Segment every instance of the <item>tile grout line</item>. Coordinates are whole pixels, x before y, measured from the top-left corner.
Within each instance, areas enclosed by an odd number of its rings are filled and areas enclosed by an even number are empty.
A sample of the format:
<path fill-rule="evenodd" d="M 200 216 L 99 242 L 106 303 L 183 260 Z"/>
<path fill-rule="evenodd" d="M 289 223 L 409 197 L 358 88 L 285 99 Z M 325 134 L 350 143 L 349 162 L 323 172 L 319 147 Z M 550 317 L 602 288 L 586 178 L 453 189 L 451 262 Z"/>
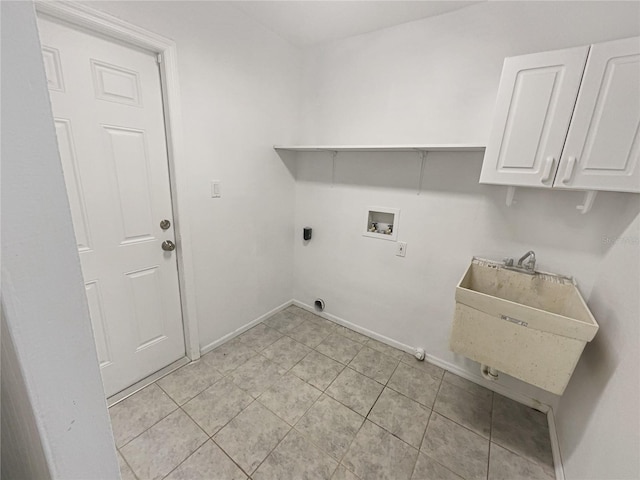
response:
<path fill-rule="evenodd" d="M 339 335 L 346 339 L 358 344 L 360 348 L 356 354 L 352 357 L 348 364 L 341 362 L 334 358 L 333 358 L 326 354 L 317 350 L 317 347 L 326 341 L 332 334 L 330 334 L 322 340 L 319 344 L 312 348 L 312 350 L 319 354 L 324 356 L 343 365 L 343 368 L 322 392 L 322 393 L 309 409 L 305 413 L 305 414 L 322 398 L 322 394 L 327 396 L 341 405 L 363 418 L 363 420 L 358 430 L 351 440 L 351 441 L 338 461 L 337 464 L 336 470 L 342 465 L 346 470 L 351 471 L 342 463 L 350 448 L 358 434 L 365 424 L 372 409 L 375 404 L 384 390 L 390 379 L 393 374 L 397 369 L 400 363 L 400 359 L 392 359 L 398 362 L 395 367 L 394 370 L 387 380 L 385 384 L 383 384 L 374 379 L 355 370 L 350 365 L 353 360 L 367 345 L 368 341 L 365 343 L 356 342 L 355 340 L 352 340 L 336 331 L 335 334 Z M 346 405 L 339 400 L 326 393 L 327 391 L 335 381 L 338 377 L 346 368 L 348 368 L 355 372 L 364 376 L 374 381 L 383 386 L 383 388 L 369 410 L 369 412 L 364 416 L 354 410 L 350 407 Z M 328 455 L 330 458 L 335 459 L 332 455 L 327 452 L 313 441 L 314 440 L 309 438 L 303 433 L 298 431 L 295 427 L 300 419 L 296 423 L 293 428 L 296 432 L 300 434 L 309 441 L 321 451 Z M 380 352 L 374 349 L 371 349 L 390 358 L 394 358 L 382 352 Z M 380 427 L 392 435 L 394 435 L 382 427 Z M 294 341 L 298 341 L 296 339 L 292 338 Z M 405 443 L 402 439 L 398 439 Z"/>
<path fill-rule="evenodd" d="M 444 380 L 444 372 L 442 376 L 439 380 L 438 387 L 435 394 L 434 398 L 433 403 L 430 409 L 430 414 L 420 446 L 418 450 L 418 458 L 416 461 L 416 465 L 414 465 L 414 472 L 417 465 L 418 459 L 427 436 L 427 431 L 432 419 L 434 418 L 434 413 L 436 413 L 434 409 L 437 398 L 441 387 Z M 431 458 L 426 453 L 424 454 Z"/>
<path fill-rule="evenodd" d="M 418 450 L 418 454 L 416 458 L 416 462 L 414 465 L 411 476 L 410 478 L 413 479 L 417 466 L 418 463 L 420 459 L 420 455 L 422 454 L 422 446 L 424 442 L 424 440 L 426 436 L 426 431 L 430 422 L 433 411 L 431 408 L 429 412 L 429 417 L 427 421 L 427 424 L 423 433 Z M 426 453 L 423 455 L 427 456 Z"/>
<path fill-rule="evenodd" d="M 383 430 L 409 446 L 410 447 L 415 449 L 416 448 L 408 444 L 388 430 L 369 419 L 369 416 L 374 407 L 387 386 L 391 378 L 396 371 L 400 364 L 400 360 L 398 358 L 398 362 L 395 367 L 393 371 L 387 380 L 385 384 L 383 384 L 383 388 L 370 408 L 361 425 L 357 432 L 352 439 L 341 458 L 338 465 L 343 465 L 347 470 L 352 471 L 342 464 L 344 459 L 350 450 L 353 443 L 364 426 L 368 420 L 369 421 Z M 348 364 L 346 368 L 350 368 Z M 418 457 L 416 455 L 416 463 Z M 355 475 L 355 471 L 351 473 Z M 342 404 L 339 400 L 335 400 L 337 401 Z M 415 470 L 415 463 L 413 468 Z M 349 408 L 351 407 L 347 407 L 345 404 L 345 407 Z M 418 456 L 419 454 L 419 448 L 418 450 Z M 365 376 L 367 375 L 361 374 Z M 375 379 L 371 379 L 375 381 Z"/>
<path fill-rule="evenodd" d="M 430 459 L 447 470 L 453 473 L 458 477 L 463 478 L 460 474 L 448 467 L 432 457 L 425 452 L 422 452 L 422 447 L 426 438 L 426 429 L 425 434 L 419 450 L 419 456 L 421 452 Z M 431 422 L 434 413 L 443 417 L 459 426 L 464 428 L 469 431 L 483 438 L 485 438 L 469 429 L 463 426 L 436 411 L 432 409 L 428 424 L 427 425 L 427 431 L 429 425 Z M 443 376 L 440 381 L 436 395 L 434 399 L 434 407 L 443 382 L 445 382 L 443 373 Z M 493 395 L 492 397 L 492 403 L 493 401 Z M 491 442 L 489 439 L 489 445 Z M 414 469 L 415 472 L 415 466 Z"/>
<path fill-rule="evenodd" d="M 425 426 L 425 430 L 422 432 L 421 436 L 420 445 L 417 447 L 411 444 L 406 440 L 402 438 L 395 433 L 391 431 L 386 427 L 378 423 L 376 420 L 369 418 L 369 415 L 365 418 L 377 426 L 384 430 L 391 435 L 406 444 L 413 449 L 420 452 L 420 448 L 425 435 L 429 420 L 431 417 L 432 411 L 433 410 L 429 409 L 429 417 Z M 409 398 L 398 392 L 394 392 L 415 403 L 419 405 L 420 407 L 425 408 L 423 405 Z M 373 410 L 379 398 L 378 398 L 371 410 Z"/>
<path fill-rule="evenodd" d="M 384 384 L 383 385 L 382 383 L 383 387 L 381 391 L 376 398 L 365 417 L 365 419 L 369 419 L 369 414 L 370 416 L 371 412 L 378 401 L 383 392 L 384 392 L 385 388 L 387 388 L 388 383 L 393 375 L 396 371 L 400 363 L 399 359 L 398 358 L 398 362 L 394 368 L 393 371 Z M 375 422 L 371 422 L 374 423 L 375 425 Z"/>
<path fill-rule="evenodd" d="M 250 478 L 253 473 L 255 473 L 266 460 L 277 448 L 292 430 L 294 430 L 294 425 L 290 425 L 286 420 L 282 418 L 275 412 L 274 412 L 265 405 L 264 405 L 258 400 L 263 394 L 277 383 L 286 375 L 291 372 L 292 369 L 305 358 L 313 351 L 317 351 L 315 349 L 287 335 L 272 327 L 268 327 L 268 325 L 265 325 L 269 328 L 272 328 L 283 336 L 281 337 L 270 344 L 260 351 L 258 351 L 254 348 L 249 345 L 246 346 L 253 349 L 258 355 L 262 356 L 271 362 L 275 364 L 280 366 L 279 363 L 264 356 L 261 353 L 279 340 L 285 336 L 305 346 L 311 350 L 297 362 L 282 374 L 278 380 L 272 384 L 267 387 L 261 394 L 254 398 L 251 394 L 253 401 L 244 409 L 227 422 L 224 426 L 220 428 L 216 434 L 224 428 L 234 419 L 250 406 L 252 403 L 257 402 L 272 413 L 289 427 L 288 431 L 276 445 L 264 458 L 254 470 L 251 474 L 248 473 L 238 465 L 245 474 Z M 321 390 L 302 379 L 299 379 L 306 383 L 313 388 L 321 392 L 319 396 L 305 412 L 296 422 L 296 424 L 321 397 L 325 392 Z M 230 458 L 229 454 L 225 451 L 223 447 L 216 442 L 211 435 L 210 439 Z M 307 320 L 303 320 L 299 326 L 303 324 Z M 247 393 L 244 389 L 236 385 L 239 388 Z M 297 433 L 302 435 L 298 430 L 295 430 Z M 299 378 L 295 374 L 291 374 L 297 378 Z M 310 441 L 304 434 L 304 438 Z M 234 460 L 234 464 L 236 463 Z"/>
<path fill-rule="evenodd" d="M 251 475 L 255 474 L 262 465 L 284 440 L 289 434 L 293 429 L 293 427 L 291 427 L 287 422 L 287 426 L 289 426 L 289 430 L 287 432 L 278 442 L 273 449 L 272 448 L 269 452 L 258 465 L 249 476 L 251 477 Z"/>
<path fill-rule="evenodd" d="M 205 441 L 199 445 L 191 452 L 171 470 L 164 476 L 161 478 L 167 478 L 172 473 L 176 470 L 190 458 L 204 445 L 210 440 L 207 433 L 202 428 L 199 424 L 192 419 L 181 407 L 179 407 L 188 418 L 196 424 L 196 425 L 205 435 L 207 437 Z"/>
<path fill-rule="evenodd" d="M 183 460 L 166 475 L 169 475 L 181 465 L 188 459 L 200 448 L 210 439 L 216 445 L 223 451 L 225 455 L 231 459 L 233 463 L 237 465 L 236 463 L 221 446 L 216 443 L 212 437 L 225 427 L 234 419 L 244 411 L 248 406 L 257 401 L 263 392 L 255 398 L 249 394 L 252 398 L 252 402 L 246 407 L 233 417 L 213 435 L 210 436 L 186 411 L 183 407 L 185 405 L 195 398 L 201 394 L 206 390 L 220 381 L 231 376 L 232 373 L 242 366 L 247 363 L 251 359 L 249 359 L 244 362 L 228 372 L 229 373 L 224 373 L 217 368 L 213 366 L 210 367 L 222 376 L 220 378 L 208 385 L 198 392 L 193 396 L 181 404 L 178 403 L 157 381 L 153 382 L 168 398 L 172 402 L 176 408 L 173 409 L 150 426 L 134 437 L 121 446 L 116 448 L 118 452 L 122 457 L 125 462 L 132 472 L 135 477 L 138 478 L 128 462 L 120 450 L 145 433 L 172 414 L 179 410 L 183 413 L 203 432 L 207 439 L 203 443 L 199 445 Z M 306 346 L 311 350 L 306 355 L 291 367 L 282 375 L 279 377 L 281 378 L 288 373 L 299 363 L 305 358 L 313 351 L 343 365 L 342 372 L 348 366 L 328 356 L 323 353 L 316 350 L 316 347 L 322 343 L 330 336 L 334 333 L 339 334 L 336 330 L 323 338 L 323 340 L 315 347 L 310 347 L 302 342 L 300 342 L 294 338 L 290 337 L 292 340 Z M 248 348 L 253 351 L 255 355 L 259 355 L 269 361 L 276 364 L 281 365 L 269 359 L 261 353 L 268 348 L 286 335 L 273 327 L 274 331 L 278 332 L 281 336 L 260 350 L 257 349 L 247 343 L 241 342 Z M 302 379 L 300 379 L 314 388 L 320 391 L 321 393 L 318 397 L 299 419 L 295 422 L 297 423 L 308 411 L 322 396 L 329 387 L 333 381 L 323 390 L 321 390 Z M 290 427 L 288 432 L 278 444 L 269 453 L 261 463 L 254 471 L 255 472 L 259 467 L 288 434 L 293 430 L 293 426 L 290 426 L 286 420 L 280 419 L 283 421 Z M 313 323 L 306 319 L 304 319 L 299 326 L 306 322 Z M 192 364 L 190 363 L 176 370 L 177 371 Z M 249 473 L 248 475 L 238 464 L 238 466 L 241 470 L 250 477 Z M 276 382 L 274 384 L 270 385 L 265 391 L 272 387 Z M 236 385 L 239 388 L 247 393 L 244 389 L 241 388 Z M 273 414 L 280 418 L 274 411 Z M 267 325 L 265 323 L 265 327 L 272 328 Z M 355 342 L 361 345 L 365 345 L 358 342 Z M 259 325 L 264 323 L 261 321 Z M 261 402 L 257 402 L 263 406 Z M 349 339 L 347 337 L 343 337 Z M 267 409 L 269 408 L 265 406 Z M 296 432 L 301 433 L 297 431 L 297 429 Z"/>
<path fill-rule="evenodd" d="M 187 416 L 204 432 L 207 437 L 207 439 L 203 444 L 198 447 L 198 450 L 205 443 L 210 440 L 242 471 L 245 475 L 250 476 L 245 471 L 226 451 L 222 446 L 217 443 L 213 437 L 225 427 L 239 415 L 243 412 L 252 404 L 258 400 L 251 397 L 252 401 L 245 407 L 239 412 L 235 415 L 212 435 L 210 435 L 199 425 L 197 421 L 190 416 L 185 410 L 180 407 Z M 180 464 L 184 463 L 189 457 L 194 454 L 197 449 L 191 454 L 187 458 L 187 459 L 183 460 Z M 240 387 L 235 386 L 241 390 Z"/>
<path fill-rule="evenodd" d="M 426 437 L 426 431 L 425 429 L 425 434 L 422 441 L 419 451 L 419 455 L 417 456 L 423 455 L 430 459 L 432 461 L 461 478 L 463 478 L 455 472 L 450 468 L 443 464 L 442 463 L 425 452 L 422 451 L 422 446 Z M 432 409 L 430 416 L 429 421 L 430 423 L 434 411 Z M 427 427 L 427 429 L 429 424 L 428 422 Z M 416 468 L 417 466 L 417 461 L 416 463 Z M 414 473 L 415 471 L 415 466 L 414 468 Z"/>
<path fill-rule="evenodd" d="M 179 409 L 180 407 L 158 384 L 157 386 L 161 389 L 163 393 L 165 393 L 171 402 L 172 402 L 177 406 L 168 413 L 161 418 L 156 421 L 151 425 L 141 432 L 133 437 L 120 447 L 116 446 L 117 449 L 120 450 L 138 438 L 156 425 Z M 149 385 L 150 386 L 155 384 L 155 382 Z M 123 402 L 119 402 L 120 405 Z M 123 457 L 124 459 L 124 454 Z"/>
<path fill-rule="evenodd" d="M 554 475 L 550 475 L 545 471 L 544 466 L 545 464 L 529 458 L 514 450 L 513 447 L 504 445 L 498 442 L 492 442 L 493 444 L 507 451 L 513 455 L 521 459 L 530 464 L 540 467 L 544 471 L 547 476 L 551 476 L 550 480 L 554 480 Z"/>
<path fill-rule="evenodd" d="M 169 475 L 181 465 L 185 462 L 207 442 L 210 438 L 208 434 L 180 405 L 179 410 L 188 417 L 205 436 L 206 440 L 200 444 L 191 452 L 180 462 L 176 466 L 176 467 L 169 472 L 162 478 L 166 478 Z"/>
<path fill-rule="evenodd" d="M 351 441 L 345 450 L 338 463 L 338 465 L 342 465 L 346 468 L 345 469 L 349 471 L 359 478 L 352 470 L 342 463 L 349 452 L 355 440 L 366 423 L 367 419 L 365 416 L 364 419 L 358 430 L 351 440 Z"/>
<path fill-rule="evenodd" d="M 179 407 L 172 411 L 169 415 L 179 409 L 204 433 L 207 438 L 207 440 L 200 445 L 184 459 L 173 469 L 167 474 L 164 478 L 169 475 L 181 465 L 185 462 L 200 448 L 208 441 L 211 440 L 234 464 L 238 466 L 242 472 L 246 474 L 242 468 L 235 462 L 221 446 L 217 444 L 213 438 L 213 435 L 210 436 L 200 425 L 197 421 L 195 421 L 183 407 L 185 405 L 198 396 L 206 390 L 217 383 L 229 377 L 229 375 L 242 366 L 249 360 L 248 360 L 239 365 L 230 371 L 226 374 L 214 367 L 210 367 L 223 376 L 214 382 L 210 385 L 205 388 L 194 396 L 186 401 L 180 406 L 159 384 L 157 386 Z M 256 400 L 254 398 L 251 403 L 228 421 L 225 425 L 218 430 L 219 431 L 227 425 L 241 413 L 250 405 Z M 254 351 L 255 354 L 260 354 L 254 349 L 247 345 L 247 347 Z M 148 430 L 153 427 L 149 427 Z M 158 421 L 156 424 L 160 422 Z"/>
<path fill-rule="evenodd" d="M 423 452 L 422 451 L 422 447 L 424 443 L 426 437 L 426 433 L 430 422 L 434 412 L 433 411 L 431 408 L 430 412 L 428 422 L 427 420 L 427 425 L 423 434 L 422 440 L 421 441 L 419 449 L 418 447 L 419 453 Z"/>
<path fill-rule="evenodd" d="M 214 440 L 213 436 L 209 438 L 223 453 L 233 464 L 237 466 L 239 470 L 243 473 L 249 478 L 252 476 L 248 474 L 229 454 L 223 447 Z"/>
<path fill-rule="evenodd" d="M 125 463 L 129 468 L 133 475 L 135 480 L 138 480 L 139 478 L 133 469 L 130 464 L 127 460 L 122 453 L 119 448 L 116 448 L 117 451 L 119 455 Z"/>
<path fill-rule="evenodd" d="M 545 471 L 545 464 L 536 460 L 531 459 L 519 452 L 514 449 L 513 446 L 504 444 L 496 440 L 495 442 L 491 437 L 491 443 L 506 450 L 510 453 L 529 463 L 537 466 L 541 468 L 547 475 L 552 477 L 552 480 L 555 476 L 555 472 L 550 475 Z M 519 403 L 514 400 L 510 400 L 517 404 L 540 413 L 533 408 Z M 501 395 L 494 392 L 493 398 L 494 402 L 493 406 L 495 407 L 495 401 L 496 395 Z M 493 409 L 492 407 L 492 421 L 493 419 Z M 493 436 L 493 430 L 492 432 L 492 438 Z M 553 463 L 551 466 L 553 467 Z M 493 421 L 492 426 L 493 428 Z"/>
<path fill-rule="evenodd" d="M 412 472 L 414 472 L 426 437 L 426 432 L 435 412 L 452 422 L 481 437 L 486 438 L 467 427 L 434 410 L 435 405 L 445 379 L 445 371 L 439 378 L 407 362 L 405 358 L 401 355 L 397 358 L 393 355 L 387 353 L 374 348 L 370 344 L 370 340 L 376 340 L 361 334 L 358 334 L 367 339 L 365 343 L 351 339 L 346 335 L 342 335 L 338 327 L 351 331 L 351 330 L 334 322 L 329 329 L 329 333 L 316 345 L 312 347 L 292 337 L 288 334 L 266 324 L 263 321 L 252 328 L 254 328 L 261 324 L 278 333 L 281 336 L 259 350 L 253 347 L 250 342 L 242 344 L 254 353 L 245 361 L 231 370 L 226 374 L 219 370 L 214 366 L 210 367 L 223 376 L 207 386 L 181 405 L 176 402 L 160 385 L 155 382 L 158 387 L 177 407 L 122 446 L 123 448 L 159 423 L 177 410 L 179 409 L 206 435 L 207 439 L 201 444 L 173 469 L 166 475 L 169 475 L 195 454 L 209 439 L 246 475 L 250 478 L 252 477 L 235 462 L 223 448 L 214 441 L 213 437 L 241 414 L 252 404 L 257 401 L 262 406 L 266 408 L 287 425 L 288 429 L 286 433 L 269 452 L 253 471 L 254 474 L 282 443 L 292 430 L 299 434 L 307 441 L 334 461 L 337 459 L 326 452 L 311 439 L 295 428 L 302 418 L 319 402 L 323 395 L 326 395 L 333 400 L 363 418 L 363 422 L 340 458 L 337 462 L 336 469 L 333 470 L 332 475 L 335 474 L 337 468 L 341 466 L 351 472 L 343 463 L 355 440 L 366 423 L 368 421 L 377 426 L 390 435 L 405 444 L 418 453 Z M 234 372 L 247 363 L 256 354 L 283 369 L 284 373 L 275 381 L 254 398 L 250 393 L 252 400 L 248 405 L 234 416 L 211 436 L 186 412 L 183 407 L 192 400 L 217 383 L 227 378 L 230 378 Z M 435 397 L 429 413 L 429 418 L 423 434 L 420 446 L 416 448 L 382 426 L 370 419 L 370 415 L 385 389 L 388 388 L 399 395 L 416 403 L 422 407 L 427 408 L 424 404 L 413 399 L 389 386 L 389 382 L 400 366 L 404 365 L 419 371 L 422 374 L 428 375 L 432 378 L 439 381 Z M 262 395 L 282 380 L 283 377 L 290 374 L 321 393 L 302 414 L 291 424 L 270 409 L 259 400 Z M 328 394 L 327 391 L 335 382 L 338 377 L 344 372 L 346 368 L 350 368 L 354 372 L 359 374 L 382 385 L 382 389 L 369 409 L 365 416 L 362 415 L 340 401 Z M 309 356 L 313 352 L 340 364 L 342 368 L 323 390 L 297 376 L 292 370 Z M 373 378 L 356 370 L 350 365 L 364 348 L 366 347 L 382 355 L 387 358 L 393 359 L 396 363 L 395 367 L 384 383 L 380 382 Z M 288 368 L 283 368 L 282 364 L 266 357 L 263 352 L 272 346 L 282 338 L 288 338 L 310 349 L 303 357 Z M 333 335 L 337 335 L 358 345 L 359 350 L 346 364 L 319 350 L 317 348 Z M 489 453 L 493 440 L 493 430 L 494 396 L 492 393 L 491 402 L 491 410 L 489 440 Z M 291 331 L 295 330 L 306 323 L 316 326 L 322 329 L 326 326 L 318 323 L 304 317 L 298 326 L 294 327 Z M 447 381 L 447 384 L 462 389 L 475 397 L 480 396 L 475 392 L 469 391 L 460 386 Z M 118 447 L 118 451 L 127 465 L 131 470 L 137 479 L 137 476 Z M 525 457 L 521 457 L 533 464 L 537 464 L 537 462 L 533 462 Z M 238 389 L 248 392 L 237 385 L 231 380 Z M 489 465 L 489 455 L 487 461 L 487 476 Z M 327 322 L 331 321 L 318 317 Z M 434 461 L 440 465 L 440 463 L 432 459 Z M 519 456 L 516 452 L 512 452 Z"/>
<path fill-rule="evenodd" d="M 453 423 L 482 438 L 492 443 L 491 436 L 491 424 L 490 427 L 490 433 L 488 438 L 472 429 L 460 423 L 454 419 L 449 418 L 447 415 L 438 411 L 433 408 L 432 411 L 445 418 Z M 440 388 L 444 380 L 441 381 L 438 391 L 434 400 L 434 408 L 437 398 L 437 396 L 440 392 Z M 491 419 L 491 423 L 493 418 L 493 394 L 492 396 L 492 400 Z M 450 385 L 452 385 L 448 382 L 445 382 Z M 517 452 L 512 452 L 515 453 Z"/>
<path fill-rule="evenodd" d="M 295 422 L 292 426 L 286 419 L 282 418 L 278 413 L 274 411 L 266 405 L 259 401 L 259 398 L 263 395 L 261 394 L 258 398 L 254 400 L 257 401 L 264 407 L 283 421 L 292 428 L 296 427 L 295 426 L 300 420 L 316 403 L 320 399 L 324 393 L 320 390 L 305 382 L 301 379 L 298 379 L 321 393 L 304 412 Z M 270 389 L 266 389 L 264 393 Z M 284 374 L 286 375 L 288 373 L 288 372 Z"/>
<path fill-rule="evenodd" d="M 367 342 L 362 343 L 351 339 L 345 335 L 342 335 L 337 329 L 332 333 L 331 333 L 324 338 L 319 344 L 314 347 L 309 347 L 307 344 L 306 346 L 317 353 L 336 361 L 344 366 L 342 370 L 343 372 L 345 368 L 349 368 L 357 373 L 362 374 L 350 366 L 351 363 L 357 354 L 353 357 L 349 363 L 345 365 L 344 363 L 339 361 L 332 357 L 322 352 L 317 350 L 317 347 L 326 341 L 326 339 L 330 337 L 334 333 L 343 337 L 353 342 L 358 343 L 361 347 L 359 353 L 365 346 L 375 351 L 395 360 L 398 360 L 398 363 L 395 368 L 392 374 L 383 386 L 383 392 L 385 388 L 389 388 L 395 392 L 411 400 L 416 401 L 397 391 L 388 385 L 390 379 L 398 368 L 400 364 L 406 365 L 414 369 L 419 370 L 419 368 L 414 366 L 403 360 L 402 356 L 397 359 L 390 355 L 386 353 L 371 347 L 369 344 L 371 338 L 364 335 L 362 336 L 368 339 Z M 427 424 L 427 429 L 430 422 L 434 411 L 435 402 L 440 391 L 443 382 L 447 382 L 447 384 L 461 389 L 475 397 L 481 396 L 475 392 L 467 390 L 460 386 L 450 382 L 444 379 L 446 372 L 443 372 L 439 379 L 430 373 L 426 372 L 421 372 L 439 381 L 438 388 L 436 395 L 434 398 L 434 402 L 430 409 L 430 413 L 429 420 Z M 487 438 L 472 430 L 464 425 L 463 425 L 443 414 L 435 412 L 441 415 L 448 420 L 465 429 L 483 438 Z M 323 394 L 327 395 L 331 398 L 352 411 L 359 414 L 359 413 L 354 411 L 351 407 L 349 407 L 343 403 L 327 394 L 326 392 L 331 386 L 335 382 L 335 378 L 324 390 L 321 390 Z M 355 439 L 362 427 L 361 427 L 352 440 L 344 455 L 342 457 L 338 465 L 343 465 L 342 462 L 351 445 Z M 373 407 L 372 407 L 364 418 L 365 419 L 362 425 L 368 420 L 377 426 L 377 423 L 373 422 L 369 417 Z M 404 443 L 406 442 L 392 433 L 383 427 L 379 426 L 384 430 L 390 434 Z M 309 409 L 306 410 L 304 416 L 322 396 L 321 394 L 312 405 Z M 492 424 L 493 412 L 493 400 L 494 396 L 492 393 L 492 403 L 491 422 Z M 492 443 L 492 436 L 491 431 L 492 425 L 490 425 L 490 431 L 489 444 Z M 422 442 L 418 449 L 418 453 L 421 453 L 422 444 L 424 441 L 424 435 Z M 367 375 L 363 375 L 372 380 L 373 380 L 382 385 L 382 383 L 372 378 Z M 313 385 L 309 384 L 305 379 L 300 379 L 314 388 L 318 388 Z M 294 341 L 301 343 L 296 339 L 286 334 L 282 334 L 288 336 Z M 373 405 L 374 407 L 377 402 L 382 392 L 381 392 L 376 399 Z M 299 361 L 294 365 L 294 367 L 308 356 L 308 354 Z M 294 368 L 292 367 L 286 372 L 288 373 Z M 294 429 L 300 419 L 294 424 Z M 308 440 L 313 444 L 316 445 L 312 440 Z M 302 323 L 310 320 L 304 319 Z M 335 324 L 336 328 L 341 325 Z M 416 448 L 408 444 L 410 447 L 415 449 Z M 295 429 L 297 433 L 301 433 L 296 429 Z M 516 455 L 521 456 L 517 452 Z M 340 375 L 341 371 L 336 377 Z M 419 404 L 424 406 L 424 405 L 417 402 Z M 532 463 L 538 463 L 536 462 L 532 462 L 529 460 Z M 425 430 L 425 436 L 426 434 L 426 428 Z M 525 460 L 528 460 L 524 456 Z M 342 327 L 346 329 L 346 327 Z M 436 463 L 440 463 L 436 461 Z"/>

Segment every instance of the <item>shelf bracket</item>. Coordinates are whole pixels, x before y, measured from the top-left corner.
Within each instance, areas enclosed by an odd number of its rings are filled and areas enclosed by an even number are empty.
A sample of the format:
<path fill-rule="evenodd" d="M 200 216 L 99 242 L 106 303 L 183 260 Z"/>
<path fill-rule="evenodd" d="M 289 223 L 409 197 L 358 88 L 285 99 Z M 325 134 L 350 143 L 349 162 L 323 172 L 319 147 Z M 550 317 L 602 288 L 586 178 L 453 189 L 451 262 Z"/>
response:
<path fill-rule="evenodd" d="M 581 213 L 581 214 L 585 214 L 589 213 L 594 203 L 596 196 L 598 192 L 596 191 L 586 191 L 584 199 L 583 204 L 576 207 Z"/>
<path fill-rule="evenodd" d="M 506 200 L 505 202 L 507 207 L 511 207 L 512 205 L 518 203 L 514 200 L 514 196 L 516 191 L 516 187 L 514 186 L 509 186 L 507 187 L 506 196 Z"/>
<path fill-rule="evenodd" d="M 336 160 L 338 153 L 338 151 L 332 151 L 332 156 L 331 175 L 331 188 L 333 188 L 335 183 L 335 168 Z"/>
<path fill-rule="evenodd" d="M 417 196 L 421 194 L 424 176 L 426 161 L 428 155 L 428 151 L 420 150 L 422 151 L 419 151 L 421 162 L 418 187 L 417 194 Z"/>

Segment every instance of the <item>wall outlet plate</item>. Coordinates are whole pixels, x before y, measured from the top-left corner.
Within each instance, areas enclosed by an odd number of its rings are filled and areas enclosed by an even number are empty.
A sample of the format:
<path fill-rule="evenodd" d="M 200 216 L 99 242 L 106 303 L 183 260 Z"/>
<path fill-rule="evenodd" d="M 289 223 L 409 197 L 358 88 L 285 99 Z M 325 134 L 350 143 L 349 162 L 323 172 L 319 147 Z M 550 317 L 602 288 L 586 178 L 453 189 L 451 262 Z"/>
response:
<path fill-rule="evenodd" d="M 212 180 L 211 183 L 211 198 L 220 198 L 221 196 L 221 181 L 217 180 Z"/>

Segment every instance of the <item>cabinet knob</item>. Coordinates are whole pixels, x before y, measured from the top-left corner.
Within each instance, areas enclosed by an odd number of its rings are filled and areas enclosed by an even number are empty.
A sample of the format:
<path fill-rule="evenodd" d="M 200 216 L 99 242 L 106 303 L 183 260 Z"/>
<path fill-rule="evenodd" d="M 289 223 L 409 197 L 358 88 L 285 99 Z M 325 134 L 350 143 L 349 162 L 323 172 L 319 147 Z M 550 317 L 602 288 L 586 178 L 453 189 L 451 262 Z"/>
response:
<path fill-rule="evenodd" d="M 550 156 L 546 158 L 546 162 L 544 168 L 541 180 L 542 183 L 546 183 L 550 180 L 553 169 L 553 167 L 555 163 L 555 157 L 551 156 Z"/>

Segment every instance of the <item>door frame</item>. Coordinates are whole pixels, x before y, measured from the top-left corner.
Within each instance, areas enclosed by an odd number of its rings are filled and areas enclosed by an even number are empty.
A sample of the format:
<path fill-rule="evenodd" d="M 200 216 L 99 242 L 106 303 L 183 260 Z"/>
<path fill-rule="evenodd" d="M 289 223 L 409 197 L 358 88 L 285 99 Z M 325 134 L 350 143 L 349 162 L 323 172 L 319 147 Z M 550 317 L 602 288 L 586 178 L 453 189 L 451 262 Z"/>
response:
<path fill-rule="evenodd" d="M 171 196 L 175 231 L 180 301 L 185 343 L 185 355 L 192 360 L 200 358 L 200 351 L 195 292 L 194 268 L 187 200 L 188 196 L 187 176 L 182 129 L 182 121 L 176 44 L 172 40 L 129 23 L 93 8 L 65 1 L 56 2 L 36 1 L 35 8 L 38 15 L 52 18 L 124 43 L 128 45 L 145 49 L 159 55 L 160 77 L 162 89 Z"/>

